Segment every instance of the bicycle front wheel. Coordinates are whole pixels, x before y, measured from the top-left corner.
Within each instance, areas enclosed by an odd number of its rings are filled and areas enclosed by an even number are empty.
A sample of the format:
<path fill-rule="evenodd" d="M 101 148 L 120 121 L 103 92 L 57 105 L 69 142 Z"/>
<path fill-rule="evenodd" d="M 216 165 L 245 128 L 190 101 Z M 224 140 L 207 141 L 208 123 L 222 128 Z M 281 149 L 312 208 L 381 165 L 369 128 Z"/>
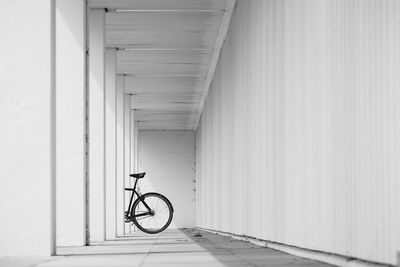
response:
<path fill-rule="evenodd" d="M 154 234 L 159 233 L 165 230 L 170 224 L 172 220 L 173 216 L 173 209 L 172 205 L 168 199 L 164 196 L 160 194 L 151 192 L 153 193 L 147 193 L 136 199 L 132 207 L 131 214 L 133 223 L 137 226 L 139 230 L 149 234 Z"/>

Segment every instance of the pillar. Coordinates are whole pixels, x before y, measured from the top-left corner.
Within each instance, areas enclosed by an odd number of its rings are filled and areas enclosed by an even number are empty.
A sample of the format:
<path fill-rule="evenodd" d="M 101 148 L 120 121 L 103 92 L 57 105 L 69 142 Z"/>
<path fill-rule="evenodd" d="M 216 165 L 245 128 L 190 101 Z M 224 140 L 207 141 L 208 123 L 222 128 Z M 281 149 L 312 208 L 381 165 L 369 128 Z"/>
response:
<path fill-rule="evenodd" d="M 116 115 L 117 125 L 116 138 L 117 142 L 116 161 L 117 166 L 116 175 L 117 182 L 116 193 L 117 200 L 116 215 L 116 231 L 117 236 L 122 236 L 124 233 L 124 182 L 125 175 L 124 168 L 125 163 L 124 162 L 125 153 L 124 148 L 125 139 L 124 138 L 124 119 L 125 115 L 124 96 L 124 91 L 125 75 L 117 75 L 117 89 L 116 102 L 117 110 Z"/>
<path fill-rule="evenodd" d="M 56 167 L 57 223 L 57 246 L 81 246 L 85 244 L 86 232 L 85 208 L 86 204 L 85 179 L 85 67 L 85 0 L 56 0 L 56 118 Z"/>
<path fill-rule="evenodd" d="M 0 78 L 1 82 L 0 115 L 1 134 L 0 143 L 0 185 L 1 189 L 0 200 L 0 256 L 31 255 L 40 255 L 47 256 L 55 253 L 55 94 L 55 52 L 54 1 L 48 0 L 37 1 L 3 0 L 0 4 L 0 35 L 4 37 L 0 43 Z"/>
<path fill-rule="evenodd" d="M 131 142 L 130 151 L 130 172 L 133 173 L 137 173 L 138 171 L 138 159 L 137 155 L 138 147 L 138 136 L 137 123 L 135 119 L 135 111 L 132 109 L 130 109 L 130 138 Z M 129 225 L 128 229 L 129 228 L 128 232 L 132 232 L 137 230 L 135 226 L 136 225 Z M 133 100 L 134 96 L 130 96 L 131 103 L 133 103 Z M 140 185 L 141 181 L 142 180 L 138 180 L 138 185 Z M 132 179 L 130 183 L 133 183 Z"/>
<path fill-rule="evenodd" d="M 105 131 L 104 133 L 105 123 L 104 119 L 105 113 L 105 56 L 104 26 L 105 14 L 104 9 L 92 9 L 88 12 L 89 42 L 89 77 L 88 100 L 88 149 L 89 153 L 88 168 L 88 202 L 89 228 L 90 242 L 105 241 L 105 168 L 104 170 L 105 162 Z"/>
<path fill-rule="evenodd" d="M 116 134 L 117 129 L 116 124 L 116 48 L 106 48 L 106 87 L 105 110 L 105 163 L 106 185 L 106 239 L 114 239 L 116 236 L 116 177 L 117 172 L 116 165 L 116 153 L 117 151 Z"/>
<path fill-rule="evenodd" d="M 130 100 L 131 96 L 127 94 L 124 97 L 124 113 L 125 111 L 124 120 L 124 140 L 125 138 L 124 145 L 124 167 L 125 171 L 124 180 L 125 187 L 129 188 L 132 186 L 131 179 L 129 175 L 131 172 L 131 137 L 130 139 L 131 131 L 131 122 L 130 124 L 131 119 Z M 125 192 L 124 210 L 128 210 L 129 203 L 130 197 L 130 191 Z M 124 230 L 124 234 L 130 233 L 130 228 L 129 224 L 125 224 Z"/>

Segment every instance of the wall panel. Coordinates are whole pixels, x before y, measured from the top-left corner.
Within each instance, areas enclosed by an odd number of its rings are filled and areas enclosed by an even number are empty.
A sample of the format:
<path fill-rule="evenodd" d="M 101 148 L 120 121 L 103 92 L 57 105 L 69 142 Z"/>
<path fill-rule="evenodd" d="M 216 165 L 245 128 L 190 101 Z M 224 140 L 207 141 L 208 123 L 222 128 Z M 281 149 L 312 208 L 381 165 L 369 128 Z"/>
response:
<path fill-rule="evenodd" d="M 116 196 L 117 200 L 116 205 L 116 235 L 121 237 L 124 233 L 124 217 L 125 179 L 126 172 L 125 163 L 125 155 L 126 157 L 125 148 L 125 130 L 129 130 L 129 128 L 125 129 L 125 116 L 129 107 L 125 107 L 126 97 L 124 93 L 125 83 L 125 76 L 121 75 L 117 75 L 116 112 L 116 144 L 117 142 L 116 151 Z M 127 145 L 129 146 L 129 142 Z"/>
<path fill-rule="evenodd" d="M 105 90 L 105 149 L 105 208 L 105 216 L 106 238 L 111 240 L 116 237 L 117 207 L 117 146 L 118 148 L 117 139 L 117 85 L 116 62 L 116 49 L 105 49 L 105 79 L 106 83 Z"/>
<path fill-rule="evenodd" d="M 169 228 L 194 227 L 195 223 L 195 136 L 193 131 L 149 131 L 139 130 L 140 142 L 139 150 L 140 156 L 140 172 L 146 172 L 145 178 L 139 180 L 139 185 L 142 193 L 149 192 L 157 192 L 166 196 L 171 202 L 174 208 L 174 218 Z"/>
<path fill-rule="evenodd" d="M 85 78 L 85 2 L 81 0 L 56 0 L 56 7 L 56 113 L 56 174 L 57 220 L 57 246 L 85 246 L 86 225 L 85 210 L 86 203 L 85 190 L 86 185 L 85 170 Z M 71 197 L 71 192 L 75 192 L 74 197 Z M 76 107 L 71 110 L 71 106 Z"/>
<path fill-rule="evenodd" d="M 132 99 L 134 96 L 129 95 L 125 95 L 125 104 L 128 108 L 129 118 L 129 130 L 127 138 L 129 138 L 129 143 L 128 175 L 125 176 L 125 186 L 131 188 L 134 184 L 134 179 L 130 178 L 129 174 L 138 173 L 140 169 L 139 162 L 140 164 L 140 152 L 139 143 L 140 137 L 138 128 L 138 124 L 136 118 L 135 110 L 131 109 L 130 103 L 132 103 Z M 131 232 L 136 230 L 136 226 L 131 223 L 125 223 L 125 234 L 131 233 Z M 129 209 L 128 208 L 131 195 L 132 191 L 125 191 L 125 210 Z"/>
<path fill-rule="evenodd" d="M 125 93 L 124 98 L 124 179 L 123 177 L 124 183 L 124 188 L 128 188 L 131 187 L 131 180 L 129 176 L 131 173 L 131 159 L 132 153 L 131 148 L 132 144 L 131 137 L 131 133 L 134 129 L 131 128 L 131 116 L 133 115 L 130 108 L 131 96 Z M 129 196 L 130 198 L 129 192 L 124 190 L 123 195 L 124 193 L 124 209 L 123 207 L 124 212 L 128 210 L 129 202 Z M 129 233 L 130 229 L 129 224 L 124 223 L 124 234 Z M 124 85 L 125 83 L 125 77 L 124 79 Z"/>
<path fill-rule="evenodd" d="M 287 0 L 254 1 L 239 1 L 220 59 L 196 135 L 197 177 L 197 226 L 252 236 L 286 244 L 384 263 L 396 264 L 396 251 L 400 251 L 400 212 L 398 204 L 400 200 L 400 139 L 400 90 L 400 50 L 400 15 L 400 2 L 392 0 L 309 0 L 305 1 Z"/>
<path fill-rule="evenodd" d="M 89 68 L 88 108 L 88 137 L 89 141 L 88 150 L 88 185 L 89 203 L 88 207 L 89 213 L 89 230 L 90 242 L 97 242 L 105 240 L 105 208 L 106 204 L 105 197 L 105 116 L 105 61 L 104 38 L 104 21 L 105 17 L 104 9 L 90 9 L 88 13 L 89 38 L 88 42 L 89 48 Z"/>
<path fill-rule="evenodd" d="M 4 0 L 0 2 L 0 35 L 3 36 L 0 45 L 0 79 L 1 83 L 0 112 L 0 123 L 1 127 L 0 140 L 0 185 L 1 189 L 0 200 L 0 257 L 11 256 L 31 256 L 35 255 L 48 256 L 55 252 L 55 197 L 54 193 L 55 185 L 55 147 L 55 110 L 55 36 L 55 2 L 50 0 L 38 1 L 37 2 Z"/>

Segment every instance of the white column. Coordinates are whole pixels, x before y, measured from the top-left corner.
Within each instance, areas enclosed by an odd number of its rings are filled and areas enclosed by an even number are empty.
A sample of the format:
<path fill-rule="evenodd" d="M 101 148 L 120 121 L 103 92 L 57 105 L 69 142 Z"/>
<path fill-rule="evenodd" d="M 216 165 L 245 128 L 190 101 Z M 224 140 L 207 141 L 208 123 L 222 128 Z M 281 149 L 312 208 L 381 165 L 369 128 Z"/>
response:
<path fill-rule="evenodd" d="M 90 242 L 97 241 L 101 241 L 105 240 L 105 197 L 104 148 L 105 137 L 104 129 L 105 125 L 104 121 L 105 81 L 104 46 L 104 22 L 105 16 L 104 9 L 92 9 L 88 12 L 89 30 L 89 79 L 88 108 L 88 118 L 89 128 L 88 132 L 89 138 L 89 164 L 88 168 L 89 180 L 88 184 L 89 190 L 89 224 Z"/>
<path fill-rule="evenodd" d="M 130 136 L 131 132 L 131 125 L 130 121 L 131 119 L 130 100 L 131 96 L 129 95 L 125 95 L 124 100 L 125 101 L 124 106 L 125 113 L 124 120 L 124 140 L 125 138 L 124 147 L 124 154 L 125 152 L 124 161 L 124 166 L 125 172 L 124 179 L 124 183 L 127 188 L 131 187 L 131 180 L 129 176 L 131 172 L 131 140 Z M 131 192 L 126 191 L 125 194 L 124 210 L 128 210 L 130 195 Z M 124 230 L 124 234 L 126 234 L 130 232 L 130 228 L 129 224 L 125 224 Z"/>
<path fill-rule="evenodd" d="M 124 107 L 124 91 L 125 75 L 118 75 L 117 78 L 117 135 L 117 150 L 116 154 L 117 158 L 117 186 L 116 190 L 117 202 L 117 214 L 116 218 L 117 230 L 117 236 L 122 236 L 124 233 L 124 179 L 125 175 L 124 168 L 124 145 L 125 141 L 124 136 L 124 120 L 125 112 Z"/>
<path fill-rule="evenodd" d="M 85 208 L 86 204 L 85 187 L 85 142 L 84 138 L 85 132 L 85 10 L 85 0 L 56 0 L 56 7 L 56 121 L 56 159 L 57 211 L 57 246 L 81 246 L 85 244 Z"/>
<path fill-rule="evenodd" d="M 112 239 L 116 237 L 116 151 L 117 147 L 116 140 L 116 66 L 116 49 L 112 48 L 113 49 L 106 49 L 106 89 L 105 112 L 105 163 L 106 185 L 106 239 Z"/>
<path fill-rule="evenodd" d="M 132 127 L 131 131 L 132 147 L 131 145 L 132 155 L 132 159 L 131 157 L 132 163 L 132 172 L 134 173 L 139 171 L 138 146 L 139 134 L 138 127 L 138 123 L 136 122 L 134 106 L 134 97 L 136 96 L 131 96 L 131 104 L 130 102 L 131 110 L 131 127 Z"/>
<path fill-rule="evenodd" d="M 136 163 L 137 155 L 137 128 L 136 130 L 137 125 L 135 119 L 135 113 L 133 109 L 131 109 L 131 133 L 131 172 L 134 173 L 137 171 L 137 161 Z M 131 101 L 133 101 L 132 98 L 134 97 L 131 97 Z"/>
<path fill-rule="evenodd" d="M 141 168 L 141 162 L 140 145 L 140 136 L 139 125 L 137 121 L 135 121 L 135 172 L 140 172 L 144 171 Z"/>
<path fill-rule="evenodd" d="M 0 5 L 0 34 L 3 38 L 0 43 L 0 79 L 1 83 L 0 112 L 1 137 L 0 142 L 0 186 L 1 190 L 0 199 L 0 256 L 25 255 L 39 255 L 48 256 L 54 253 L 55 246 L 55 215 L 54 211 L 55 201 L 55 137 L 55 88 L 54 73 L 55 67 L 54 2 L 50 0 L 29 1 L 1 0 Z"/>
<path fill-rule="evenodd" d="M 130 112 L 130 122 L 131 128 L 130 137 L 131 141 L 130 154 L 130 172 L 132 173 L 136 173 L 137 171 L 137 166 L 136 161 L 137 155 L 136 150 L 137 152 L 137 124 L 135 120 L 135 113 L 133 109 L 131 109 Z M 135 231 L 136 230 L 134 225 L 129 225 L 129 232 Z M 131 99 L 131 103 L 133 103 L 133 96 L 131 96 L 130 101 Z M 140 184 L 140 179 L 139 182 Z"/>
<path fill-rule="evenodd" d="M 141 168 L 141 157 L 140 149 L 141 145 L 140 140 L 141 140 L 141 136 L 140 132 L 138 128 L 138 122 L 135 122 L 136 129 L 135 134 L 136 140 L 135 151 L 136 155 L 135 159 L 136 165 L 136 170 L 137 172 L 141 172 L 143 171 Z"/>

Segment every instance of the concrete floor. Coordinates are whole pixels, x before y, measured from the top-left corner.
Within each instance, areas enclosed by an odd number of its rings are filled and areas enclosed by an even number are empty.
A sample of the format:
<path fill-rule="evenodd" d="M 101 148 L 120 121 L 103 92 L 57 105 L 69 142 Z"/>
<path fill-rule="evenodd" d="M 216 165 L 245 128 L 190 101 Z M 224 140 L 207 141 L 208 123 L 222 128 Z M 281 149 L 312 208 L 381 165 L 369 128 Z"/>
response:
<path fill-rule="evenodd" d="M 146 235 L 142 233 L 138 233 L 130 237 L 125 237 L 88 247 L 68 247 L 58 248 L 57 252 L 60 256 L 44 258 L 15 258 L 9 257 L 0 259 L 0 266 L 14 266 L 23 267 L 27 266 L 44 267 L 79 266 L 94 266 L 98 267 L 109 266 L 141 266 L 146 267 L 155 266 L 159 267 L 176 266 L 204 266 L 208 267 L 221 266 L 251 266 L 280 267 L 288 266 L 295 267 L 303 267 L 307 266 L 318 267 L 328 267 L 329 265 L 301 258 L 270 249 L 261 247 L 248 243 L 194 229 L 183 229 L 179 230 L 168 230 L 158 235 Z"/>

